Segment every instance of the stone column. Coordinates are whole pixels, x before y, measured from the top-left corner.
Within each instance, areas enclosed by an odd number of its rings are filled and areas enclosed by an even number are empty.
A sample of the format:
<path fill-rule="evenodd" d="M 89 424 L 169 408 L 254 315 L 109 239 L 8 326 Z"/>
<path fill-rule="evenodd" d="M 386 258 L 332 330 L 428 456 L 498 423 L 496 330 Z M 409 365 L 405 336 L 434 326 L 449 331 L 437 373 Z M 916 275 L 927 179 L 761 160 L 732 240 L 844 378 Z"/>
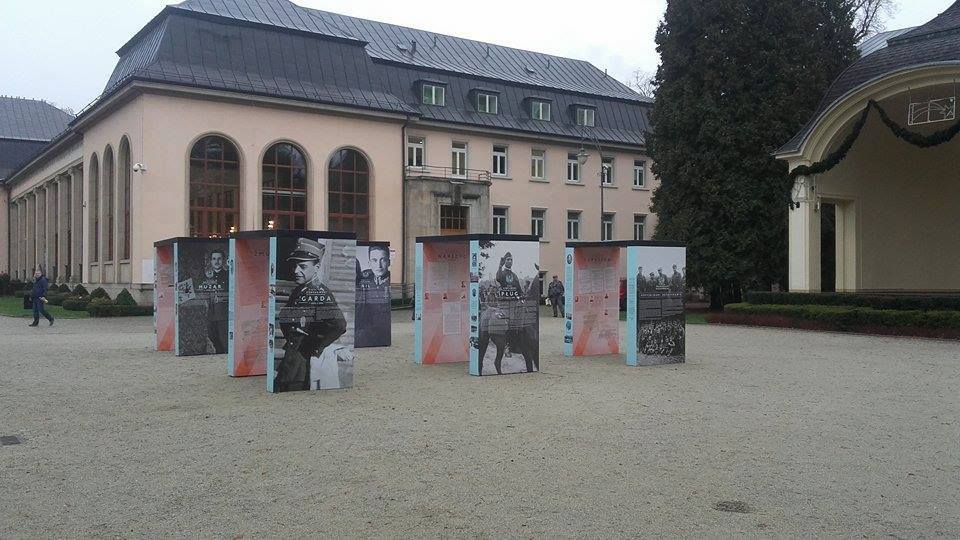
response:
<path fill-rule="evenodd" d="M 8 207 L 10 223 L 10 227 L 8 231 L 9 253 L 9 274 L 11 279 L 16 279 L 18 275 L 17 247 L 18 245 L 18 223 L 19 215 L 17 203 L 16 201 L 11 200 Z"/>
<path fill-rule="evenodd" d="M 789 212 L 789 288 L 791 292 L 817 292 L 821 290 L 820 259 L 820 218 L 817 208 L 816 188 L 811 178 L 800 176 L 795 180 L 792 194 L 793 206 Z"/>
<path fill-rule="evenodd" d="M 36 243 L 36 222 L 35 218 L 36 206 L 36 196 L 35 192 L 30 192 L 25 197 L 25 216 L 24 231 L 25 271 L 28 278 L 32 277 L 32 273 L 35 267 Z"/>
<path fill-rule="evenodd" d="M 55 268 L 56 264 L 55 256 L 56 244 L 55 235 L 56 227 L 55 223 L 56 209 L 56 198 L 55 194 L 56 186 L 52 180 L 45 183 L 44 220 L 45 233 L 44 248 L 44 252 L 45 270 L 51 282 L 56 282 L 57 273 Z"/>
<path fill-rule="evenodd" d="M 72 209 L 71 239 L 72 243 L 71 254 L 71 278 L 73 282 L 78 283 L 83 282 L 84 253 L 83 232 L 84 232 L 83 175 L 82 165 L 71 171 Z"/>
<path fill-rule="evenodd" d="M 70 180 L 69 175 L 65 174 L 60 177 L 57 189 L 57 205 L 58 209 L 57 218 L 57 255 L 58 273 L 61 282 L 67 282 L 70 271 L 70 265 L 68 255 L 68 239 L 70 227 L 69 220 L 70 208 L 69 204 L 70 184 Z"/>
<path fill-rule="evenodd" d="M 25 230 L 26 222 L 26 197 L 20 197 L 17 201 L 17 206 L 18 212 L 16 249 L 17 247 L 18 278 L 24 279 L 26 272 L 26 253 L 25 240 L 26 234 Z"/>

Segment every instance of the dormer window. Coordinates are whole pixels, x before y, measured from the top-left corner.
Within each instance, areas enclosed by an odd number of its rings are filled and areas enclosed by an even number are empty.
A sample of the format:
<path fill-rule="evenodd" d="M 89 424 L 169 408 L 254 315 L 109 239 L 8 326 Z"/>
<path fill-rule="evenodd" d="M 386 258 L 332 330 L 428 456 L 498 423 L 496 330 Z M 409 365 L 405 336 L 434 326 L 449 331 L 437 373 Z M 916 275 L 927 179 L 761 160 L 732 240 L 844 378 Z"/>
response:
<path fill-rule="evenodd" d="M 595 125 L 595 109 L 588 107 L 576 107 L 576 124 L 581 126 L 594 127 Z"/>
<path fill-rule="evenodd" d="M 426 105 L 443 106 L 445 105 L 445 87 L 439 84 L 427 82 L 422 82 L 422 103 Z"/>
<path fill-rule="evenodd" d="M 476 94 L 476 109 L 478 113 L 494 114 L 498 114 L 498 95 L 494 93 L 479 91 Z"/>
<path fill-rule="evenodd" d="M 550 121 L 551 117 L 551 106 L 550 102 L 542 100 L 534 99 L 530 101 L 531 111 L 531 117 L 535 120 Z"/>

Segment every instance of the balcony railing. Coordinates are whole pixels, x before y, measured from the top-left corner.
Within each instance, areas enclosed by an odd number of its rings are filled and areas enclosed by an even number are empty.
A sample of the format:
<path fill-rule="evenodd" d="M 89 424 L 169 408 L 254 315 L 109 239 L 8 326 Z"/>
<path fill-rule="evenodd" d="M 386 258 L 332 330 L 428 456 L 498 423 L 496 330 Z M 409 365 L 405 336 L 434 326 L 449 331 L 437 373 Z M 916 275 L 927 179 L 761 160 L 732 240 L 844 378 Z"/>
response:
<path fill-rule="evenodd" d="M 406 174 L 408 178 L 436 178 L 460 181 L 491 182 L 491 175 L 490 171 L 482 170 L 432 166 L 406 166 Z"/>

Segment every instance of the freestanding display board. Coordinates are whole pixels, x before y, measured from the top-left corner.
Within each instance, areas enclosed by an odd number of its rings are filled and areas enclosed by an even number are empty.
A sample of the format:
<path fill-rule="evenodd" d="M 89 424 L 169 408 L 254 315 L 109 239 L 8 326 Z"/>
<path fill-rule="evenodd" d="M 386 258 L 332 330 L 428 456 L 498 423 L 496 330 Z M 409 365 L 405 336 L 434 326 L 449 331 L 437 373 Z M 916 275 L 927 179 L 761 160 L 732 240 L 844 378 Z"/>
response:
<path fill-rule="evenodd" d="M 173 246 L 176 238 L 154 242 L 154 316 L 155 338 L 155 351 L 174 351 L 175 324 L 174 283 Z"/>
<path fill-rule="evenodd" d="M 391 346 L 391 311 L 390 272 L 391 258 L 389 242 L 358 242 L 356 252 L 356 317 L 355 348 Z"/>
<path fill-rule="evenodd" d="M 415 336 L 414 359 L 416 363 L 429 364 L 453 362 L 469 362 L 469 374 L 480 376 L 539 371 L 539 240 L 536 236 L 475 234 L 471 235 L 428 237 L 417 238 L 415 258 Z"/>
<path fill-rule="evenodd" d="M 175 351 L 177 356 L 185 356 L 211 354 L 222 354 L 227 352 L 229 273 L 227 266 L 228 243 L 226 239 L 206 238 L 176 238 L 173 243 L 173 259 L 175 290 Z"/>
<path fill-rule="evenodd" d="M 354 355 L 354 325 L 356 285 L 356 241 L 354 233 L 335 233 L 319 231 L 268 230 L 237 233 L 231 237 L 231 267 L 236 285 L 231 291 L 230 314 L 230 348 L 228 356 L 228 371 L 234 376 L 266 374 L 268 392 L 346 388 L 353 385 Z"/>
<path fill-rule="evenodd" d="M 685 350 L 685 330 L 683 298 L 685 285 L 685 247 L 681 244 L 645 241 L 567 243 L 566 249 L 565 289 L 574 293 L 567 295 L 564 351 L 567 356 L 581 356 L 625 353 L 628 365 L 650 365 L 683 362 Z M 619 326 L 620 282 L 622 277 L 626 280 L 627 328 L 622 347 Z"/>

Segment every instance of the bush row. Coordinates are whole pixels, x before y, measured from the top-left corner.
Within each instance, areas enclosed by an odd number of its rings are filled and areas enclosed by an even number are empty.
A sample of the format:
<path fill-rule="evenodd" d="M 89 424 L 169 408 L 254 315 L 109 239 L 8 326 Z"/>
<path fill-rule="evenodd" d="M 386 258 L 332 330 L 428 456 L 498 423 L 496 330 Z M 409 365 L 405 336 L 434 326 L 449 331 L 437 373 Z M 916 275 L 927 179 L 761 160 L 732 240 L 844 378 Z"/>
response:
<path fill-rule="evenodd" d="M 960 296 L 956 295 L 945 296 L 893 295 L 842 293 L 806 293 L 784 292 L 752 291 L 745 294 L 745 302 L 752 304 L 848 306 L 874 308 L 880 310 L 960 310 Z"/>
<path fill-rule="evenodd" d="M 139 306 L 126 288 L 122 290 L 115 299 L 110 299 L 109 294 L 102 288 L 97 288 L 90 294 L 79 284 L 71 293 L 56 293 L 48 295 L 48 301 L 54 305 L 61 305 L 64 309 L 74 311 L 87 311 L 92 317 L 134 316 L 153 315 L 153 306 Z"/>
<path fill-rule="evenodd" d="M 859 326 L 907 327 L 926 328 L 953 328 L 960 329 L 960 311 L 946 310 L 906 310 L 878 309 L 864 307 L 813 305 L 797 305 L 757 304 L 740 303 L 725 305 L 725 312 L 746 315 L 777 315 L 798 318 L 823 323 L 841 330 L 847 330 Z"/>

